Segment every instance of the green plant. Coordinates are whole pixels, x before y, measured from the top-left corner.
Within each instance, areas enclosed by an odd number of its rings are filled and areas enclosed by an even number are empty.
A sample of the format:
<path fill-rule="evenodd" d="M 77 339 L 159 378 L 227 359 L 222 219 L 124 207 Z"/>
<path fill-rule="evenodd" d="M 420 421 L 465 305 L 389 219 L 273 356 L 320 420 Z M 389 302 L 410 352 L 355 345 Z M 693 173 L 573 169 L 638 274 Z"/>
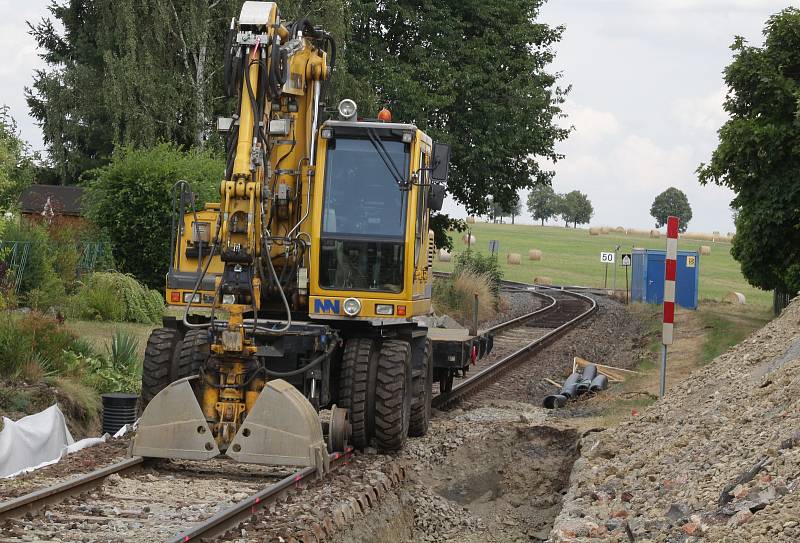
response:
<path fill-rule="evenodd" d="M 466 250 L 456 256 L 453 274 L 454 278 L 464 273 L 469 273 L 480 276 L 484 276 L 489 286 L 492 295 L 496 302 L 499 298 L 500 286 L 503 276 L 503 272 L 498 262 L 496 255 L 488 254 L 483 254 L 470 250 Z"/>
<path fill-rule="evenodd" d="M 108 355 L 112 366 L 122 371 L 138 370 L 139 361 L 138 350 L 139 342 L 135 335 L 129 333 L 118 329 L 113 336 L 110 347 L 107 347 Z"/>
<path fill-rule="evenodd" d="M 169 263 L 169 238 L 172 209 L 172 188 L 178 180 L 187 180 L 197 194 L 197 206 L 209 199 L 218 197 L 218 184 L 225 164 L 210 152 L 198 150 L 184 151 L 173 145 L 163 144 L 149 149 L 119 148 L 109 165 L 91 172 L 86 194 L 87 215 L 104 233 L 113 246 L 115 260 L 119 262 L 122 271 L 133 274 L 137 279 L 151 288 L 163 288 L 164 277 Z"/>
<path fill-rule="evenodd" d="M 160 322 L 164 311 L 164 303 L 160 293 L 148 289 L 131 276 L 116 272 L 95 272 L 89 276 L 82 285 L 73 301 L 72 308 L 73 314 L 84 319 L 119 322 L 121 321 L 156 324 Z"/>

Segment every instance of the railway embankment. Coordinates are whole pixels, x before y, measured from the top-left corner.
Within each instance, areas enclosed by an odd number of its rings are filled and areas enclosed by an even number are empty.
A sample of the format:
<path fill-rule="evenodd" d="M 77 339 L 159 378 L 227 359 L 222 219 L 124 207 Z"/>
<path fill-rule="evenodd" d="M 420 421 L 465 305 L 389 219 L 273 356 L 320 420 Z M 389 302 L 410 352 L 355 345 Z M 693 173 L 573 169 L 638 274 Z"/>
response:
<path fill-rule="evenodd" d="M 642 411 L 640 415 L 602 432 L 586 434 L 579 443 L 580 455 L 574 463 L 563 505 L 550 534 L 551 542 L 583 541 L 690 542 L 694 541 L 749 542 L 800 541 L 800 427 L 797 420 L 800 407 L 800 300 L 795 300 L 782 315 L 669 389 L 666 397 Z"/>

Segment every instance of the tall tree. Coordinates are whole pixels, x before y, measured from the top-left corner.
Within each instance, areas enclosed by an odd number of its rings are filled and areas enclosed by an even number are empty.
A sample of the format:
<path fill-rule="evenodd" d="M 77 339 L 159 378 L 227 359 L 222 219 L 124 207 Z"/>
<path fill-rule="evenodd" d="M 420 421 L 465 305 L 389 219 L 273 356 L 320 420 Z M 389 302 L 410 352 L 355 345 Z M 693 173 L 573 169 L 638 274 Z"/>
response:
<path fill-rule="evenodd" d="M 528 210 L 534 220 L 540 220 L 543 227 L 546 221 L 558 215 L 558 210 L 559 198 L 550 184 L 542 184 L 532 188 L 528 196 L 527 203 Z"/>
<path fill-rule="evenodd" d="M 398 119 L 416 123 L 437 139 L 451 143 L 453 147 L 449 193 L 472 214 L 485 214 L 491 210 L 485 195 L 492 194 L 496 203 L 511 203 L 518 190 L 547 182 L 553 175 L 541 167 L 540 160 L 555 161 L 562 157 L 554 149 L 555 143 L 566 138 L 568 131 L 557 124 L 565 91 L 557 86 L 558 75 L 547 71 L 554 56 L 552 46 L 560 39 L 563 29 L 536 22 L 543 0 L 504 0 L 500 2 L 478 2 L 458 0 L 444 0 L 437 2 L 370 2 L 362 0 L 353 3 L 352 39 L 349 44 L 351 57 L 350 69 L 355 77 L 370 84 L 382 102 L 373 106 L 388 105 Z"/>
<path fill-rule="evenodd" d="M 655 227 L 659 228 L 667 224 L 667 220 L 669 216 L 675 216 L 679 218 L 679 232 L 685 232 L 692 217 L 692 211 L 686 194 L 682 191 L 674 187 L 670 187 L 655 197 L 650 209 L 650 213 L 656 221 Z"/>
<path fill-rule="evenodd" d="M 560 213 L 566 224 L 572 223 L 574 228 L 579 224 L 584 224 L 590 221 L 594 211 L 591 203 L 587 195 L 576 190 L 563 195 Z"/>
<path fill-rule="evenodd" d="M 224 43 L 230 17 L 237 13 L 241 0 L 50 0 L 49 16 L 36 23 L 28 23 L 47 68 L 35 71 L 33 85 L 25 91 L 31 113 L 41 127 L 51 160 L 63 183 L 74 182 L 83 172 L 109 161 L 115 145 L 151 146 L 160 141 L 171 141 L 183 146 L 202 146 L 209 133 L 212 114 L 226 112 L 227 104 L 220 97 Z"/>
<path fill-rule="evenodd" d="M 732 205 L 738 212 L 731 253 L 741 264 L 743 274 L 752 285 L 765 289 L 775 289 L 791 294 L 800 290 L 800 149 L 800 104 L 800 8 L 787 8 L 768 19 L 764 32 L 765 41 L 762 47 L 751 46 L 740 36 L 733 42 L 734 59 L 725 71 L 725 81 L 729 89 L 724 106 L 729 118 L 719 131 L 719 144 L 710 161 L 698 168 L 699 181 L 703 184 L 711 182 L 728 187 L 736 193 Z"/>
<path fill-rule="evenodd" d="M 0 106 L 0 211 L 12 207 L 17 203 L 24 188 L 33 182 L 35 171 L 35 161 L 38 157 L 30 151 L 28 144 L 21 137 L 16 122 L 10 114 L 8 106 Z"/>

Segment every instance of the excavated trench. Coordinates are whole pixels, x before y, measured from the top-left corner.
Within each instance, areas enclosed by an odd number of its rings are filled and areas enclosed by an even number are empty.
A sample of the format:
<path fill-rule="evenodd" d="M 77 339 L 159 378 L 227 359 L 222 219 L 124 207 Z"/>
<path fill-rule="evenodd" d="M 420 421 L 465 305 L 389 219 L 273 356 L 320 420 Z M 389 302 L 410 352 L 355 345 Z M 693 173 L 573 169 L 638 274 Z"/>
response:
<path fill-rule="evenodd" d="M 408 483 L 367 515 L 363 522 L 351 527 L 336 540 L 348 543 L 373 542 L 386 543 L 403 543 L 433 541 L 495 542 L 538 541 L 546 540 L 560 506 L 577 453 L 578 436 L 575 430 L 521 422 L 505 422 L 487 426 L 486 431 L 466 439 L 458 446 L 413 474 Z"/>

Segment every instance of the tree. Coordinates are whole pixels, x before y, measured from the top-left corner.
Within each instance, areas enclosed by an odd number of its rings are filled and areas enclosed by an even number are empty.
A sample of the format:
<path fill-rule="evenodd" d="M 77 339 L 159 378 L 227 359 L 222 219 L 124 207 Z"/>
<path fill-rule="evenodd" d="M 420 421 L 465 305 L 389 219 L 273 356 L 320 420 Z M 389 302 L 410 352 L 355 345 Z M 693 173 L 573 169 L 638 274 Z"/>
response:
<path fill-rule="evenodd" d="M 30 151 L 28 144 L 21 138 L 15 120 L 10 116 L 8 106 L 0 106 L 0 210 L 4 210 L 16 205 L 23 190 L 33 182 L 35 171 L 35 161 L 38 157 Z"/>
<path fill-rule="evenodd" d="M 692 211 L 686 194 L 680 190 L 674 187 L 670 187 L 658 195 L 654 200 L 649 213 L 656 219 L 655 227 L 659 228 L 667 224 L 667 220 L 669 216 L 676 216 L 679 220 L 679 232 L 685 232 L 692 217 Z"/>
<path fill-rule="evenodd" d="M 114 258 L 124 272 L 131 273 L 151 288 L 163 289 L 169 258 L 170 241 L 169 236 L 172 214 L 172 189 L 177 180 L 187 180 L 198 197 L 197 207 L 205 201 L 218 198 L 219 180 L 224 169 L 224 162 L 207 151 L 195 150 L 184 152 L 173 145 L 161 144 L 151 149 L 141 150 L 124 147 L 117 149 L 110 164 L 91 172 L 84 201 L 87 208 L 87 215 L 107 236 L 113 247 Z"/>
<path fill-rule="evenodd" d="M 508 215 L 510 215 L 511 219 L 511 225 L 515 224 L 515 217 L 521 214 L 522 208 L 520 200 L 518 194 L 514 201 L 508 206 L 507 211 Z"/>
<path fill-rule="evenodd" d="M 470 214 L 485 215 L 492 209 L 485 195 L 493 195 L 494 202 L 511 203 L 518 190 L 547 182 L 553 174 L 541 168 L 539 160 L 555 161 L 562 157 L 554 149 L 555 143 L 566 138 L 569 131 L 558 124 L 565 92 L 557 86 L 558 75 L 546 71 L 555 56 L 552 47 L 560 39 L 563 29 L 536 22 L 543 0 L 507 0 L 487 3 L 443 0 L 439 2 L 355 2 L 348 51 L 352 75 L 372 87 L 381 101 L 372 108 L 388 105 L 398 119 L 415 123 L 438 140 L 451 143 L 453 147 L 449 192 Z M 509 130 L 509 120 L 513 120 L 513 129 Z"/>
<path fill-rule="evenodd" d="M 547 219 L 548 220 L 559 214 L 559 197 L 555 192 L 550 184 L 544 184 L 533 187 L 528 195 L 527 206 L 528 210 L 534 220 L 541 220 L 542 227 Z"/>
<path fill-rule="evenodd" d="M 593 207 L 586 194 L 574 190 L 562 196 L 559 213 L 566 224 L 572 223 L 574 228 L 579 224 L 584 224 L 589 222 L 593 214 Z"/>
<path fill-rule="evenodd" d="M 732 206 L 738 213 L 731 255 L 740 262 L 744 276 L 756 287 L 790 293 L 800 291 L 800 191 L 797 186 L 800 175 L 800 152 L 796 143 L 800 140 L 800 112 L 797 99 L 800 94 L 800 9 L 787 8 L 769 18 L 764 31 L 765 41 L 762 47 L 751 46 L 741 37 L 735 38 L 733 45 L 734 59 L 725 70 L 725 81 L 729 89 L 724 106 L 729 118 L 719 131 L 719 144 L 708 163 L 701 164 L 697 170 L 701 184 L 713 183 L 728 187 L 736 193 Z"/>

